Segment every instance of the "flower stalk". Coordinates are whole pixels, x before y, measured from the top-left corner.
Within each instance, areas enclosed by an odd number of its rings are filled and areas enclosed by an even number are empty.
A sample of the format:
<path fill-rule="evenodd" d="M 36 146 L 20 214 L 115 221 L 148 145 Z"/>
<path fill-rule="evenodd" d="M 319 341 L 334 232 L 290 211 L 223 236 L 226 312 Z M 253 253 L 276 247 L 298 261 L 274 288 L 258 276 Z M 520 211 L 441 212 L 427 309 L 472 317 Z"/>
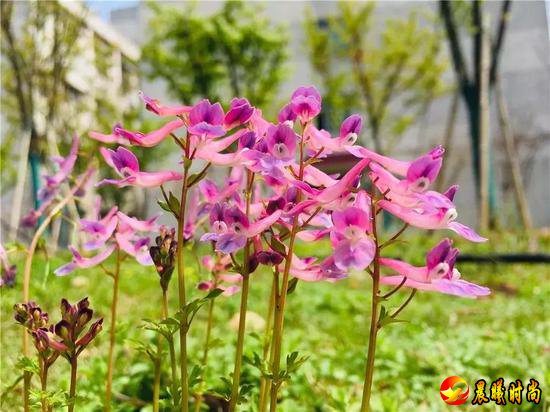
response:
<path fill-rule="evenodd" d="M 183 253 L 184 241 L 185 216 L 188 190 L 188 181 L 189 170 L 192 160 L 192 155 L 190 155 L 190 138 L 188 135 L 185 140 L 184 167 L 183 181 L 180 202 L 180 209 L 178 215 L 177 242 L 177 264 L 179 309 L 186 307 L 185 265 Z M 181 318 L 179 331 L 180 339 L 180 371 L 181 393 L 181 411 L 188 412 L 189 408 L 189 395 L 187 365 L 187 347 L 188 319 L 184 310 Z"/>
<path fill-rule="evenodd" d="M 242 359 L 244 347 L 244 339 L 246 324 L 246 314 L 248 301 L 250 268 L 250 254 L 251 240 L 247 239 L 244 251 L 244 258 L 242 276 L 243 277 L 242 284 L 240 310 L 236 354 L 233 376 L 233 381 L 231 397 L 229 407 L 230 412 L 235 411 L 239 400 L 240 376 L 242 363 Z M 246 216 L 249 217 L 252 191 L 254 179 L 254 173 L 248 171 L 247 176 L 246 201 Z"/>
<path fill-rule="evenodd" d="M 266 322 L 262 359 L 262 363 L 267 362 L 269 354 L 270 354 L 271 342 L 270 338 L 272 333 L 272 329 L 273 315 L 278 283 L 278 276 L 277 269 L 275 269 L 271 289 Z M 266 411 L 268 397 L 267 396 L 268 383 L 269 383 L 268 379 L 262 374 L 260 382 L 259 405 L 259 411 L 262 412 Z"/>
<path fill-rule="evenodd" d="M 114 360 L 114 352 L 116 340 L 116 322 L 118 301 L 121 258 L 120 248 L 117 247 L 116 252 L 116 258 L 115 269 L 113 275 L 114 284 L 113 285 L 113 291 L 111 307 L 111 321 L 109 337 L 109 343 L 108 364 L 107 375 L 106 392 L 105 411 L 111 411 L 112 387 Z"/>
<path fill-rule="evenodd" d="M 290 233 L 288 251 L 285 260 L 285 264 L 282 279 L 282 283 L 280 291 L 276 296 L 275 315 L 272 343 L 273 358 L 271 367 L 273 378 L 270 383 L 270 392 L 271 396 L 270 403 L 270 411 L 275 412 L 277 408 L 277 399 L 278 393 L 281 383 L 279 379 L 282 344 L 282 338 L 284 319 L 284 313 L 290 277 L 290 272 L 296 236 L 299 230 L 299 214 L 296 214 L 293 219 L 292 227 Z M 300 140 L 299 159 L 300 159 L 298 180 L 302 182 L 304 171 L 304 134 Z M 297 202 L 301 201 L 301 196 L 299 192 Z M 308 127 L 304 125 L 304 130 Z"/>
<path fill-rule="evenodd" d="M 93 173 L 94 169 L 88 168 L 87 172 L 82 176 L 72 188 L 46 216 L 36 231 L 29 246 L 25 262 L 23 276 L 23 302 L 29 302 L 32 262 L 39 240 L 53 219 L 69 202 L 75 195 L 85 184 Z M 29 397 L 31 378 L 30 372 L 24 371 L 24 382 L 23 401 L 24 411 L 28 412 L 30 407 Z M 29 357 L 29 339 L 28 335 L 24 330 L 23 337 L 23 355 Z"/>

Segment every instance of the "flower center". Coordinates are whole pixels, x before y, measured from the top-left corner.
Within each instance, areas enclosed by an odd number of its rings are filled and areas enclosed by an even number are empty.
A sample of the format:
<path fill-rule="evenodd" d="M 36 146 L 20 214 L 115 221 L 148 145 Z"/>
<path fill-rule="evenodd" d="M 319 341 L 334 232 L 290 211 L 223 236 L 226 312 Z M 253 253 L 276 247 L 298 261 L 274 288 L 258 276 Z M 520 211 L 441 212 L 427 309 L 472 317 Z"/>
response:
<path fill-rule="evenodd" d="M 289 155 L 289 151 L 287 147 L 284 143 L 278 143 L 274 145 L 274 149 L 277 156 L 282 158 L 283 157 L 288 157 Z"/>
<path fill-rule="evenodd" d="M 448 263 L 444 262 L 441 262 L 433 268 L 429 273 L 430 277 L 431 278 L 435 279 L 439 279 L 443 277 L 448 273 L 450 268 L 449 267 Z"/>
<path fill-rule="evenodd" d="M 346 136 L 345 143 L 349 145 L 353 145 L 357 140 L 358 137 L 356 133 L 350 133 Z"/>
<path fill-rule="evenodd" d="M 415 192 L 423 193 L 428 187 L 430 183 L 429 179 L 426 177 L 419 177 L 415 182 L 411 184 L 410 188 Z"/>
<path fill-rule="evenodd" d="M 240 223 L 237 222 L 233 224 L 233 231 L 238 234 L 242 233 L 244 229 L 243 225 Z"/>
<path fill-rule="evenodd" d="M 344 235 L 345 237 L 353 242 L 362 239 L 364 236 L 364 231 L 360 228 L 354 225 L 349 225 L 344 231 Z"/>
<path fill-rule="evenodd" d="M 215 233 L 219 234 L 227 232 L 227 226 L 225 222 L 221 221 L 215 221 L 212 226 L 213 229 Z"/>
<path fill-rule="evenodd" d="M 449 223 L 455 220 L 458 216 L 458 214 L 455 208 L 451 208 L 447 210 L 443 218 L 443 220 L 445 223 Z"/>

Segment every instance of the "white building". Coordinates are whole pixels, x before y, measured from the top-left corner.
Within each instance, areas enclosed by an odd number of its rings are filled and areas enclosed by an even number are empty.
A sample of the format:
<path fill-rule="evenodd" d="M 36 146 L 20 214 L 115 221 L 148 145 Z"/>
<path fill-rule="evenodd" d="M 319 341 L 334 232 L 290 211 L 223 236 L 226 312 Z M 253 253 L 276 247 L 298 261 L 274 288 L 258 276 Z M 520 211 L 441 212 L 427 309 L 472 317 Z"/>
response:
<path fill-rule="evenodd" d="M 504 48 L 501 57 L 501 76 L 503 81 L 504 93 L 508 103 L 512 125 L 515 130 L 524 179 L 527 186 L 529 202 L 535 226 L 550 226 L 550 187 L 548 180 L 550 169 L 550 47 L 546 5 L 543 0 L 513 2 Z M 262 3 L 266 14 L 276 23 L 286 23 L 290 34 L 290 58 L 291 74 L 281 89 L 281 97 L 289 96 L 293 89 L 299 85 L 319 83 L 309 64 L 304 41 L 303 22 L 306 8 L 311 8 L 320 20 L 335 10 L 336 1 L 268 1 Z M 460 105 L 452 148 L 448 157 L 450 174 L 460 184 L 461 189 L 456 200 L 461 214 L 460 220 L 473 225 L 477 220 L 475 193 L 471 168 L 469 134 L 465 108 Z M 428 150 L 434 143 L 441 142 L 452 98 L 448 96 L 435 101 L 423 121 L 408 131 L 393 153 L 398 156 L 410 157 Z M 503 191 L 510 179 L 496 117 L 496 110 L 492 109 L 492 143 L 494 148 L 496 181 L 499 188 L 499 214 L 505 226 L 509 217 L 517 215 L 510 191 Z M 111 12 L 111 23 L 139 45 L 146 41 L 148 20 L 152 14 L 145 3 L 141 2 Z M 388 17 L 405 17 L 412 11 L 437 13 L 437 1 L 387 1 L 377 3 L 374 20 L 380 24 Z M 145 82 L 142 87 L 148 94 L 161 98 L 166 95 L 162 84 Z M 222 2 L 217 1 L 199 2 L 198 11 L 207 14 L 221 7 Z M 495 17 L 502 3 L 496 1 L 485 4 L 487 8 Z M 164 2 L 172 7 L 185 6 L 185 2 Z M 450 68 L 444 77 L 450 82 L 455 78 Z"/>

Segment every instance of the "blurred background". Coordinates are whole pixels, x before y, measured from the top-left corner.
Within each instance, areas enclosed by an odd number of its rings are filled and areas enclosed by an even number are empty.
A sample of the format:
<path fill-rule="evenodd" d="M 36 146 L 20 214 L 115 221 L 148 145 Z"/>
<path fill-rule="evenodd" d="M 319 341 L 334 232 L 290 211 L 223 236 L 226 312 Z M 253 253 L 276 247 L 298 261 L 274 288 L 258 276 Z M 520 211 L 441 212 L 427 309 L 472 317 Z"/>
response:
<path fill-rule="evenodd" d="M 77 171 L 82 171 L 89 160 L 100 168 L 95 179 L 113 175 L 99 155 L 97 142 L 85 137 L 90 130 L 108 133 L 117 121 L 130 130 L 152 131 L 163 123 L 143 108 L 138 91 L 167 103 L 191 104 L 204 97 L 227 104 L 233 96 L 245 96 L 272 120 L 297 86 L 314 84 L 323 94 L 323 110 L 317 126 L 338 134 L 340 123 L 350 113 L 360 113 L 365 121 L 359 143 L 395 158 L 411 159 L 442 143 L 448 152 L 435 189 L 443 190 L 455 182 L 461 186 L 456 200 L 461 222 L 478 228 L 490 241 L 481 245 L 454 239 L 461 250 L 460 269 L 466 279 L 491 287 L 492 295 L 475 301 L 428 293 L 420 294 L 404 316 L 411 324 L 393 326 L 380 335 L 373 405 L 375 411 L 447 411 L 438 393 L 442 379 L 457 373 L 473 384 L 477 379 L 539 379 L 547 403 L 550 359 L 550 229 L 550 1 L 410 1 L 350 2 L 320 1 L 202 2 L 126 1 L 1 1 L 1 36 L 1 244 L 9 244 L 10 259 L 20 270 L 33 229 L 20 227 L 20 218 L 39 205 L 37 194 L 52 157 L 67 154 L 73 134 L 83 135 Z M 362 272 L 335 284 L 301 282 L 289 301 L 285 341 L 289 349 L 312 355 L 284 392 L 282 410 L 296 412 L 358 410 L 367 335 L 370 279 Z M 158 288 L 158 276 L 149 268 L 129 263 L 121 280 L 120 328 L 116 338 L 124 348 L 118 357 L 114 385 L 117 411 L 150 411 L 152 364 L 138 346 L 155 338 L 138 327 L 144 317 L 157 318 L 159 305 L 153 294 Z M 33 267 L 32 296 L 51 312 L 63 295 L 72 301 L 89 295 L 99 316 L 108 316 L 112 284 L 100 270 L 85 271 L 58 279 L 52 271 L 70 258 L 65 246 L 73 241 L 77 220 L 91 210 L 73 202 L 52 223 L 39 244 Z M 14 303 L 20 300 L 21 275 L 11 289 L 1 287 L 0 408 L 19 408 L 17 347 L 21 334 L 10 315 Z M 218 305 L 214 335 L 224 341 L 213 348 L 206 387 L 221 390 L 221 378 L 232 372 L 234 325 L 239 299 L 231 298 Z M 83 362 L 80 390 L 82 412 L 102 410 L 107 340 L 101 337 L 93 354 Z M 158 193 L 152 190 L 100 188 L 105 210 L 115 203 L 128 214 L 144 218 L 158 213 Z M 443 234 L 411 232 L 390 253 L 417 266 L 425 264 L 425 254 Z M 178 154 L 169 141 L 152 150 L 134 149 L 143 170 L 177 169 Z M 251 292 L 250 317 L 263 321 L 270 283 L 269 273 L 258 273 Z M 323 257 L 332 252 L 329 242 L 299 245 L 299 255 Z M 349 168 L 354 159 L 342 155 L 329 158 L 322 166 L 337 173 Z M 203 341 L 201 326 L 191 329 L 190 353 L 198 354 Z M 192 261 L 187 282 L 194 285 L 205 277 L 204 268 Z M 242 381 L 256 383 L 259 371 L 245 364 Z M 251 333 L 245 353 L 261 350 L 261 341 Z M 61 368 L 51 377 L 62 389 L 69 379 Z M 522 405 L 522 410 L 543 411 L 546 405 Z M 199 245 L 193 250 L 197 257 L 209 252 Z M 252 331 L 262 334 L 264 330 L 251 322 Z M 385 221 L 384 237 L 393 229 Z M 190 295 L 199 296 L 201 292 L 191 288 Z M 406 299 L 401 290 L 396 299 Z"/>
<path fill-rule="evenodd" d="M 192 103 L 203 97 L 227 102 L 232 96 L 245 96 L 274 118 L 276 111 L 298 85 L 313 84 L 323 91 L 324 101 L 319 127 L 336 132 L 343 117 L 357 111 L 366 121 L 361 143 L 393 157 L 411 158 L 440 143 L 448 150 L 438 189 L 455 182 L 461 187 L 457 201 L 463 222 L 483 228 L 542 228 L 550 226 L 550 78 L 549 3 L 544 1 L 444 2 L 225 2 L 127 1 L 86 1 L 2 2 L 2 235 L 12 241 L 16 237 L 21 211 L 37 204 L 36 197 L 46 158 L 66 152 L 73 133 L 84 135 L 90 130 L 107 131 L 118 121 L 128 128 L 147 132 L 160 124 L 141 108 L 138 89 L 164 102 Z M 126 202 L 135 214 L 145 216 L 157 197 L 137 189 L 124 194 L 115 192 L 104 194 Z M 155 152 L 154 159 L 142 152 L 144 169 L 170 156 L 169 149 Z M 344 156 L 330 160 L 334 169 L 341 169 L 351 160 Z M 92 139 L 84 139 L 88 155 L 95 156 Z"/>

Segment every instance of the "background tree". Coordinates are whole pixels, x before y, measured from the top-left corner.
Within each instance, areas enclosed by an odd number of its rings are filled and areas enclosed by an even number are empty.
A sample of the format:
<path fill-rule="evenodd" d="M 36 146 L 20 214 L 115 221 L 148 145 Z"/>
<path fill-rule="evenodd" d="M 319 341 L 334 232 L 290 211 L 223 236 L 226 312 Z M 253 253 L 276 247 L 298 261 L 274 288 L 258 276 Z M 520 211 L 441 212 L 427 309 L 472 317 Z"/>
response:
<path fill-rule="evenodd" d="M 151 37 L 143 50 L 143 56 L 148 63 L 148 73 L 152 79 L 162 79 L 166 81 L 168 92 L 175 98 L 189 105 L 197 97 L 207 97 L 214 101 L 233 96 L 245 96 L 255 105 L 265 105 L 276 93 L 285 73 L 287 37 L 285 30 L 280 26 L 274 26 L 262 14 L 259 6 L 246 4 L 240 1 L 227 1 L 219 11 L 208 17 L 199 15 L 195 12 L 193 3 L 179 8 L 151 3 L 154 14 L 150 24 Z"/>
<path fill-rule="evenodd" d="M 341 118 L 353 109 L 361 108 L 366 112 L 370 135 L 378 152 L 387 152 L 393 142 L 381 137 L 382 133 L 396 138 L 403 134 L 429 106 L 432 100 L 446 91 L 441 77 L 447 65 L 441 53 L 441 33 L 427 24 L 421 24 L 419 16 L 413 12 L 405 19 L 387 18 L 380 34 L 376 35 L 373 18 L 374 5 L 371 1 L 366 3 L 340 2 L 336 13 L 325 20 L 318 21 L 310 12 L 306 19 L 305 28 L 310 60 L 315 71 L 319 74 L 325 90 L 325 106 L 329 106 L 330 114 L 327 127 L 339 127 L 331 120 Z"/>
<path fill-rule="evenodd" d="M 69 75 L 83 54 L 81 37 L 86 26 L 87 10 L 83 7 L 77 12 L 72 12 L 56 1 L 22 2 L 2 1 L 0 22 L 2 35 L 1 42 L 2 64 L 2 110 L 6 126 L 2 131 L 1 159 L 18 159 L 18 161 L 3 161 L 1 169 L 2 192 L 14 188 L 10 216 L 4 216 L 2 223 L 10 228 L 9 238 L 14 238 L 20 217 L 27 179 L 27 171 L 29 164 L 35 208 L 38 202 L 36 196 L 40 182 L 40 167 L 44 158 L 66 153 L 74 133 L 85 133 L 90 125 L 100 130 L 109 130 L 111 119 L 118 118 L 128 127 L 132 126 L 130 121 L 136 119 L 136 114 L 121 108 L 113 98 L 113 91 L 96 89 L 94 95 L 95 104 L 91 108 L 89 96 L 77 92 L 68 81 Z M 97 143 L 91 139 L 82 139 L 82 152 L 98 156 Z M 101 74 L 101 64 L 105 64 L 105 72 L 109 69 L 107 60 L 102 58 L 96 47 L 94 64 L 99 64 L 96 68 Z M 76 205 L 71 201 L 68 209 L 73 220 L 79 216 Z M 137 93 L 137 84 L 130 83 L 128 92 Z M 120 191 L 113 191 L 113 197 L 122 196 Z M 77 165 L 78 172 L 85 165 Z M 153 156 L 147 155 L 144 162 Z"/>
<path fill-rule="evenodd" d="M 495 209 L 496 201 L 494 179 L 492 171 L 488 140 L 490 135 L 483 127 L 483 94 L 488 94 L 493 87 L 497 78 L 499 59 L 504 42 L 511 5 L 511 0 L 502 1 L 500 15 L 496 22 L 495 33 L 492 37 L 488 32 L 489 28 L 484 13 L 483 3 L 479 0 L 475 0 L 471 2 L 451 2 L 444 0 L 439 1 L 439 11 L 445 27 L 450 52 L 460 92 L 467 111 L 470 131 L 472 158 L 472 164 L 477 193 L 481 208 L 481 227 L 489 226 L 490 210 Z M 472 44 L 472 54 L 470 60 L 465 57 L 460 35 L 469 37 Z M 487 59 L 487 86 L 484 90 L 484 43 L 488 37 L 489 49 Z M 482 167 L 484 162 L 488 164 L 487 176 L 482 176 Z M 482 186 L 487 186 L 488 193 L 482 190 Z M 487 198 L 488 202 L 480 201 Z M 487 148 L 484 154 L 482 148 Z"/>

